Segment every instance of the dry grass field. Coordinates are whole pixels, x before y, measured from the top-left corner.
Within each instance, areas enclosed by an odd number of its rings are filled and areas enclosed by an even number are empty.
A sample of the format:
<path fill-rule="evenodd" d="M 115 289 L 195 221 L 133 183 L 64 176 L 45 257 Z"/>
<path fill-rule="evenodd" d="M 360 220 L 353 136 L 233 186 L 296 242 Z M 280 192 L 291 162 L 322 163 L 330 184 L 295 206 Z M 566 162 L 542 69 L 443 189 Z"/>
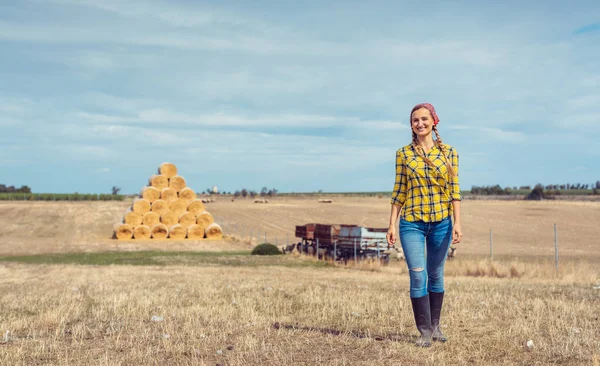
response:
<path fill-rule="evenodd" d="M 208 207 L 232 239 L 214 242 L 204 241 L 121 242 L 111 239 L 112 225 L 121 218 L 128 203 L 100 202 L 56 203 L 0 202 L 0 338 L 0 365 L 415 365 L 499 365 L 600 365 L 600 203 L 463 201 L 464 242 L 460 244 L 459 257 L 448 262 L 446 284 L 447 298 L 442 317 L 443 330 L 451 340 L 424 350 L 412 346 L 417 336 L 408 295 L 408 276 L 403 261 L 384 267 L 369 263 L 358 267 L 324 263 L 305 256 L 258 257 L 246 255 L 251 246 L 238 238 L 266 230 L 269 238 L 292 239 L 294 226 L 308 222 L 343 223 L 385 227 L 389 209 L 387 198 L 365 197 L 344 197 L 324 205 L 313 199 L 275 199 L 266 204 L 255 204 L 250 200 L 219 200 Z M 560 271 L 554 272 L 553 223 L 559 227 Z M 126 260 L 102 257 L 108 263 L 95 260 L 109 251 L 133 256 Z M 494 261 L 488 260 L 490 227 L 494 235 Z M 49 258 L 64 258 L 68 263 L 43 264 Z M 82 264 L 80 252 L 89 253 L 90 264 Z M 533 348 L 524 346 L 531 339 Z"/>

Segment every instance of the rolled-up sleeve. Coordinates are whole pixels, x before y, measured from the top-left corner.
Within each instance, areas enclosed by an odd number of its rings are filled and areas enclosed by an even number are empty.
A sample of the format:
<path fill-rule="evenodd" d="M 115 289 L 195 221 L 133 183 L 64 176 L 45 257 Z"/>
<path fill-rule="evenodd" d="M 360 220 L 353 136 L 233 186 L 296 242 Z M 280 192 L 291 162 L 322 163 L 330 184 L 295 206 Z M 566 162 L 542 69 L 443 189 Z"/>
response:
<path fill-rule="evenodd" d="M 393 190 L 391 202 L 392 204 L 401 206 L 405 203 L 406 199 L 407 185 L 407 178 L 405 161 L 401 152 L 399 149 L 396 154 L 396 173 L 395 182 Z"/>
<path fill-rule="evenodd" d="M 451 164 L 454 171 L 455 175 L 450 178 L 450 184 L 451 200 L 461 200 L 462 198 L 459 183 L 459 156 L 457 151 L 453 147 L 450 152 Z"/>

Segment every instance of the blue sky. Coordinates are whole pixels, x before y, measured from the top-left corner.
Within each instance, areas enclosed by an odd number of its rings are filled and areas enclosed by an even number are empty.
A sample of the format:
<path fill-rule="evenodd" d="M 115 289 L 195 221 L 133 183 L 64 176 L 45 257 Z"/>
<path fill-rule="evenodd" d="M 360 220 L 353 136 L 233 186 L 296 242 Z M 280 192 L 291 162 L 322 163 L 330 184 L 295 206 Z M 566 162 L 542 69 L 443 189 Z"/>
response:
<path fill-rule="evenodd" d="M 108 193 L 114 184 L 125 193 L 137 192 L 163 161 L 175 163 L 191 188 L 201 191 L 215 184 L 222 190 L 273 188 L 286 192 L 392 190 L 395 150 L 411 141 L 407 115 L 413 105 L 426 101 L 437 107 L 441 137 L 459 151 L 461 187 L 497 184 L 504 186 L 596 182 L 600 177 L 600 6 L 597 1 L 490 2 L 476 1 L 411 2 L 397 1 L 222 1 L 216 2 L 184 1 L 0 0 L 0 183 L 17 186 L 28 185 L 36 192 Z"/>

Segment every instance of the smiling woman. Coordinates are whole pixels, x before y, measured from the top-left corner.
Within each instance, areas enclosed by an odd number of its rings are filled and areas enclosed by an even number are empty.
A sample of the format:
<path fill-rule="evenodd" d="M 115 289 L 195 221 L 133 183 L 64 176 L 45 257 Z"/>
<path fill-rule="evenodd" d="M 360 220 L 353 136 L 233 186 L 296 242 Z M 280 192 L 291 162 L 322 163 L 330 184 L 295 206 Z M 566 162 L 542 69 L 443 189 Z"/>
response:
<path fill-rule="evenodd" d="M 411 112 L 410 121 L 412 132 L 412 143 L 398 150 L 396 156 L 396 178 L 391 203 L 390 224 L 387 235 L 389 244 L 394 245 L 397 238 L 396 226 L 400 217 L 399 236 L 410 275 L 410 297 L 416 324 L 421 336 L 417 341 L 416 346 L 430 347 L 432 340 L 444 342 L 448 339 L 440 332 L 439 323 L 444 294 L 444 266 L 450 244 L 458 244 L 462 237 L 460 222 L 460 204 L 461 196 L 458 181 L 458 155 L 452 147 L 443 143 L 437 129 L 439 119 L 433 105 L 426 103 L 415 105 Z M 436 134 L 436 140 L 432 138 L 432 133 Z M 455 222 L 450 219 L 453 213 Z"/>

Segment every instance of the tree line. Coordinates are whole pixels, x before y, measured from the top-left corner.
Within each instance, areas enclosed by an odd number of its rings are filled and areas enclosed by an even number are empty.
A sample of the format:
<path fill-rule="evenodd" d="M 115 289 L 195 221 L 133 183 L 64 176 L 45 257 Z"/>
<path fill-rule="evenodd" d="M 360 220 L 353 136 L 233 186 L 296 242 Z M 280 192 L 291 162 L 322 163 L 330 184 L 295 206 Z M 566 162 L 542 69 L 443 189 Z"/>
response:
<path fill-rule="evenodd" d="M 532 190 L 532 186 L 525 185 L 517 187 L 501 187 L 500 185 L 486 186 L 472 186 L 471 190 L 471 194 L 478 195 L 509 195 L 515 193 L 519 193 L 523 191 L 531 191 L 534 189 L 547 191 L 549 194 L 560 195 L 561 191 L 586 190 L 592 189 L 592 194 L 599 194 L 600 190 L 600 180 L 592 184 L 584 184 L 580 183 L 572 184 L 568 183 L 564 184 L 551 184 L 545 185 L 539 182 Z"/>
<path fill-rule="evenodd" d="M 24 185 L 19 188 L 15 188 L 15 186 L 7 186 L 4 184 L 0 184 L 0 193 L 31 193 L 31 188 L 26 185 Z"/>
<path fill-rule="evenodd" d="M 252 199 L 258 196 L 265 197 L 272 197 L 278 194 L 278 190 L 274 188 L 270 189 L 266 187 L 264 187 L 259 191 L 261 192 L 258 192 L 254 190 L 249 190 L 245 188 L 243 188 L 240 190 L 236 190 L 233 195 L 237 198 L 237 197 L 241 197 L 245 198 L 249 195 Z"/>

